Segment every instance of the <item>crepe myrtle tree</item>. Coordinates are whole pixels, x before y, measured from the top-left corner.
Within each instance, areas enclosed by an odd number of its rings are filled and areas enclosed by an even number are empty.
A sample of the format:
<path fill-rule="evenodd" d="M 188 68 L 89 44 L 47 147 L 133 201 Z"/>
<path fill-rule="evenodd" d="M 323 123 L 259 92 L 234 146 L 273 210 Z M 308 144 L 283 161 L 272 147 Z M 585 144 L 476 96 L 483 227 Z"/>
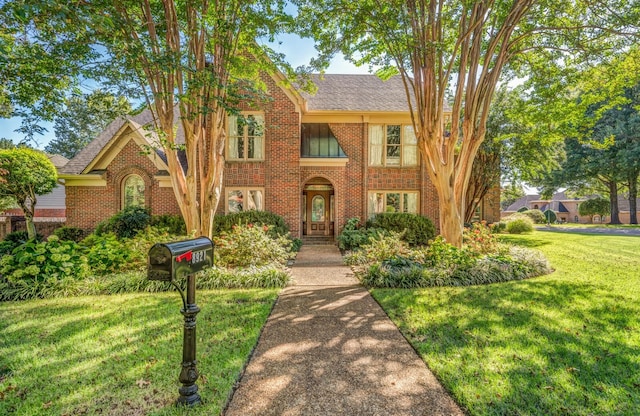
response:
<path fill-rule="evenodd" d="M 321 57 L 315 62 L 324 63 L 340 50 L 352 62 L 379 68 L 377 72 L 383 79 L 399 73 L 403 81 L 414 128 L 427 173 L 438 194 L 440 231 L 447 241 L 461 247 L 468 186 L 474 160 L 485 137 L 490 104 L 504 70 L 508 68 L 523 74 L 523 70 L 551 64 L 555 68 L 592 59 L 601 51 L 615 49 L 638 33 L 633 14 L 638 12 L 623 1 L 593 2 L 589 1 L 561 2 L 534 0 L 494 0 L 472 1 L 437 0 L 364 0 L 356 2 L 349 0 L 293 0 L 299 7 L 300 33 L 315 38 Z M 589 53 L 582 54 L 585 45 L 589 45 Z"/>
<path fill-rule="evenodd" d="M 153 115 L 152 126 L 148 126 L 165 154 L 173 190 L 189 232 L 211 237 L 214 213 L 222 196 L 226 114 L 238 112 L 243 102 L 260 100 L 264 88 L 260 75 L 275 71 L 278 64 L 288 75 L 292 74 L 281 55 L 257 43 L 258 39 L 268 39 L 287 28 L 290 19 L 284 9 L 284 0 L 175 1 L 171 0 L 99 0 L 88 2 L 44 2 L 36 0 L 24 0 L 0 5 L 0 21 L 15 38 L 26 31 L 30 36 L 20 37 L 22 44 L 34 40 L 46 50 L 48 46 L 63 45 L 60 39 L 70 39 L 84 70 L 72 72 L 130 92 L 139 91 Z M 178 139 L 178 130 L 184 132 L 184 142 Z M 78 48 L 77 43 L 87 44 L 87 48 Z"/>
<path fill-rule="evenodd" d="M 0 150 L 0 198 L 13 198 L 24 213 L 27 227 L 28 238 L 32 239 L 36 237 L 36 232 L 33 220 L 38 195 L 43 195 L 51 192 L 56 185 L 57 173 L 55 166 L 43 152 L 31 148 L 21 147 L 20 148 Z"/>
<path fill-rule="evenodd" d="M 256 39 L 280 31 L 287 19 L 283 1 L 251 0 L 180 2 L 171 0 L 131 0 L 127 1 L 103 1 L 109 17 L 104 22 L 108 29 L 100 34 L 111 57 L 136 74 L 145 91 L 149 107 L 154 114 L 155 126 L 162 148 L 166 155 L 172 186 L 188 230 L 197 234 L 211 237 L 214 214 L 222 197 L 224 154 L 226 139 L 226 118 L 229 113 L 238 111 L 241 101 L 258 99 L 260 88 L 260 74 L 274 70 L 277 57 L 271 56 L 276 61 L 268 59 L 269 50 L 258 45 Z M 177 141 L 177 123 L 184 131 L 184 144 Z M 178 151 L 184 151 L 186 166 L 182 164 Z"/>

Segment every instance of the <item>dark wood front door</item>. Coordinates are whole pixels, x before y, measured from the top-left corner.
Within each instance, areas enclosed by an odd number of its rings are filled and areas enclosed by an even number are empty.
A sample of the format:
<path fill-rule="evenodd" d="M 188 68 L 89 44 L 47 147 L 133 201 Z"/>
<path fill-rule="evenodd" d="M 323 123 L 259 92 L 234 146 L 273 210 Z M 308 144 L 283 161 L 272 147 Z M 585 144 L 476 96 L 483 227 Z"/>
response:
<path fill-rule="evenodd" d="M 331 203 L 332 191 L 319 191 L 307 190 L 305 199 L 306 203 L 305 210 L 306 210 L 305 221 L 305 234 L 311 236 L 324 236 L 333 235 L 333 225 L 331 209 Z"/>

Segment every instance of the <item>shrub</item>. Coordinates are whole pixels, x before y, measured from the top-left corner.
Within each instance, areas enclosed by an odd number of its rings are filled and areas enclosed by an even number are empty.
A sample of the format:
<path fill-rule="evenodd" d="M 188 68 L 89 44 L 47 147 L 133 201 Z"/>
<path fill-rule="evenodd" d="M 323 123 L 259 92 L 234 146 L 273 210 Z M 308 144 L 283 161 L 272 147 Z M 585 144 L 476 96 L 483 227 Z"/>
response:
<path fill-rule="evenodd" d="M 348 219 L 343 229 L 343 231 L 350 231 L 357 230 L 363 227 L 360 218 L 358 217 L 354 217 L 349 219 Z"/>
<path fill-rule="evenodd" d="M 417 250 L 412 250 L 406 256 L 393 256 L 383 260 L 370 263 L 363 269 L 355 271 L 362 284 L 368 287 L 395 288 L 407 288 L 437 286 L 462 286 L 495 283 L 523 279 L 546 274 L 552 271 L 547 261 L 541 253 L 526 248 L 514 247 L 499 249 L 490 254 L 478 256 L 466 249 L 459 249 L 447 243 L 440 236 L 427 247 Z"/>
<path fill-rule="evenodd" d="M 269 264 L 276 264 L 285 265 L 291 256 L 291 250 L 292 242 L 285 236 L 280 236 L 274 239 L 269 236 L 271 228 L 266 225 L 260 225 L 248 224 L 246 225 L 233 227 L 230 232 L 222 232 L 219 237 L 214 238 L 215 250 L 214 249 L 215 263 L 217 266 L 228 267 L 238 267 L 261 266 Z"/>
<path fill-rule="evenodd" d="M 465 228 L 463 235 L 463 241 L 469 249 L 476 253 L 483 254 L 494 252 L 496 249 L 498 244 L 497 237 L 493 235 L 491 230 L 484 221 L 480 223 L 473 223 L 470 228 Z"/>
<path fill-rule="evenodd" d="M 412 258 L 428 267 L 444 269 L 451 271 L 457 268 L 469 266 L 474 260 L 475 254 L 467 249 L 460 249 L 446 242 L 442 236 L 438 236 L 426 247 L 412 251 Z"/>
<path fill-rule="evenodd" d="M 389 234 L 387 231 L 376 228 L 363 228 L 355 230 L 344 230 L 337 238 L 339 248 L 343 250 L 353 250 L 367 244 L 374 239 L 378 239 Z"/>
<path fill-rule="evenodd" d="M 130 206 L 125 208 L 110 218 L 105 222 L 99 224 L 95 231 L 95 235 L 102 235 L 108 233 L 113 233 L 120 239 L 133 237 L 141 230 L 145 229 L 151 222 L 151 216 L 147 208 L 138 206 Z"/>
<path fill-rule="evenodd" d="M 234 226 L 251 224 L 256 225 L 265 225 L 269 227 L 269 235 L 274 238 L 282 236 L 288 235 L 289 229 L 285 222 L 283 217 L 270 212 L 264 211 L 249 210 L 215 217 L 214 222 L 213 231 L 214 235 L 219 235 L 232 232 Z"/>
<path fill-rule="evenodd" d="M 5 243 L 8 248 L 9 246 L 13 247 L 9 252 L 14 248 L 29 241 L 27 231 L 16 231 L 7 234 L 2 242 Z M 45 238 L 41 234 L 37 234 L 35 240 L 39 242 Z"/>
<path fill-rule="evenodd" d="M 395 257 L 380 263 L 376 263 L 370 266 L 366 273 L 361 279 L 362 284 L 368 287 L 387 288 L 412 288 L 425 286 L 423 276 L 424 269 L 421 265 L 410 259 L 402 257 Z"/>
<path fill-rule="evenodd" d="M 291 251 L 294 252 L 299 252 L 301 248 L 303 243 L 301 239 L 299 238 L 294 238 L 292 239 L 291 240 Z"/>
<path fill-rule="evenodd" d="M 81 241 L 86 237 L 86 233 L 83 229 L 76 227 L 67 226 L 63 226 L 54 230 L 53 234 L 57 236 L 60 240 L 67 241 L 73 241 L 77 243 Z"/>
<path fill-rule="evenodd" d="M 544 211 L 544 215 L 547 223 L 555 223 L 557 220 L 557 216 L 555 212 L 552 210 L 548 209 Z"/>
<path fill-rule="evenodd" d="M 533 221 L 529 217 L 523 216 L 518 216 L 510 219 L 507 223 L 506 227 L 506 231 L 511 234 L 519 234 L 533 231 Z"/>
<path fill-rule="evenodd" d="M 522 212 L 522 215 L 529 217 L 534 223 L 538 224 L 542 224 L 546 223 L 546 219 L 545 215 L 541 210 L 537 209 L 533 209 Z"/>
<path fill-rule="evenodd" d="M 0 255 L 11 254 L 15 248 L 29 241 L 29 239 L 26 231 L 15 231 L 7 234 L 2 242 L 0 242 Z M 37 233 L 36 237 L 36 241 L 42 241 L 43 236 Z"/>
<path fill-rule="evenodd" d="M 115 234 L 109 233 L 99 235 L 92 234 L 80 243 L 86 248 L 86 254 L 89 265 L 93 273 L 100 275 L 126 270 L 131 261 L 133 255 L 123 242 L 119 240 Z"/>
<path fill-rule="evenodd" d="M 131 253 L 130 260 L 127 270 L 134 270 L 146 268 L 148 253 L 151 247 L 157 243 L 163 243 L 188 239 L 189 237 L 185 235 L 174 235 L 169 233 L 166 228 L 148 227 L 143 230 L 139 231 L 135 237 L 129 239 L 123 240 L 123 244 L 130 253 Z"/>
<path fill-rule="evenodd" d="M 172 215 L 166 214 L 164 215 L 155 215 L 151 217 L 150 225 L 153 227 L 166 229 L 169 234 L 179 235 L 183 235 L 187 234 L 186 225 L 181 215 Z"/>
<path fill-rule="evenodd" d="M 498 233 L 502 233 L 506 231 L 506 221 L 498 221 L 500 222 L 493 223 L 490 227 L 492 232 L 498 234 Z"/>
<path fill-rule="evenodd" d="M 376 262 L 391 258 L 405 255 L 408 249 L 407 245 L 401 238 L 401 233 L 391 232 L 387 235 L 382 235 L 377 238 L 370 239 L 368 243 L 361 246 L 360 249 L 350 254 L 345 257 L 345 263 L 352 265 Z"/>
<path fill-rule="evenodd" d="M 188 238 L 185 235 L 177 236 L 170 234 L 163 228 L 147 227 L 132 238 L 118 239 L 116 235 L 112 233 L 98 235 L 92 234 L 80 243 L 85 248 L 91 270 L 98 275 L 134 270 L 140 270 L 146 267 L 148 252 L 153 244 L 179 240 Z"/>
<path fill-rule="evenodd" d="M 76 243 L 71 241 L 60 241 L 57 236 L 50 236 L 47 241 L 39 242 L 33 240 L 25 243 L 15 249 L 12 255 L 6 255 L 0 261 L 0 297 L 4 300 L 15 300 L 42 297 L 63 296 L 72 294 L 77 291 L 77 280 L 85 278 L 89 271 L 86 258 Z"/>
<path fill-rule="evenodd" d="M 436 235 L 436 231 L 432 221 L 425 217 L 420 215 L 405 213 L 379 213 L 367 222 L 367 228 L 378 228 L 389 231 L 400 232 L 404 232 L 402 239 L 411 246 L 422 245 L 426 245 Z"/>

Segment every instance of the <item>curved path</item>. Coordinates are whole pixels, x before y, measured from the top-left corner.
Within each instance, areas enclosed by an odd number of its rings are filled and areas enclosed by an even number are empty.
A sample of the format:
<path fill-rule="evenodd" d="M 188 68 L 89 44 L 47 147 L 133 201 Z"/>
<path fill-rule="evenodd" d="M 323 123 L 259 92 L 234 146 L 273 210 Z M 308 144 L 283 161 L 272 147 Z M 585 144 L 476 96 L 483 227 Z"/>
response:
<path fill-rule="evenodd" d="M 294 284 L 282 292 L 265 326 L 253 355 L 225 412 L 226 416 L 274 415 L 464 415 L 462 411 L 450 397 L 424 363 L 375 301 L 353 276 L 349 267 L 343 265 L 342 258 L 336 246 L 303 246 L 292 269 Z"/>

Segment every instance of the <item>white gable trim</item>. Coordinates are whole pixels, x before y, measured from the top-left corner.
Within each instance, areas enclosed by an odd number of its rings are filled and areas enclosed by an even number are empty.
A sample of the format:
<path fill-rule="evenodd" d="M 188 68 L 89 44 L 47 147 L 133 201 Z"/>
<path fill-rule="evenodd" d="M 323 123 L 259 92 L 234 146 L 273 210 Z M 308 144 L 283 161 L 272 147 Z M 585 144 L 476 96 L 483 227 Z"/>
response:
<path fill-rule="evenodd" d="M 145 130 L 140 126 L 128 119 L 123 125 L 114 135 L 87 167 L 83 171 L 83 175 L 95 170 L 101 170 L 106 169 L 109 165 L 118 155 L 125 146 L 132 140 L 143 150 L 149 149 L 148 157 L 154 164 L 158 170 L 169 170 L 166 164 L 154 150 L 152 145 L 153 141 L 147 138 L 146 135 L 151 133 Z"/>

